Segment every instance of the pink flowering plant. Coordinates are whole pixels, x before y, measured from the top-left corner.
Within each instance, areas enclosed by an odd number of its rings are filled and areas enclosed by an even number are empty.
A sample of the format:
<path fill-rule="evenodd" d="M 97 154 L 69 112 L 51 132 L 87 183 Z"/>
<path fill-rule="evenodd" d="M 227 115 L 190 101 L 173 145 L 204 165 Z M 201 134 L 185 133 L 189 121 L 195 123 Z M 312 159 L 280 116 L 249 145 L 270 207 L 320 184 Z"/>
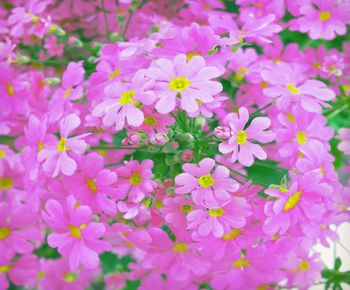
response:
<path fill-rule="evenodd" d="M 261 290 L 308 289 L 316 285 L 330 289 L 349 289 L 350 271 L 341 262 L 349 260 L 349 256 L 334 256 L 334 266 L 325 263 L 320 248 L 330 249 L 342 244 L 338 229 L 350 221 L 350 39 L 350 2 L 345 0 L 197 0 L 118 0 L 79 1 L 65 0 L 0 0 L 0 289 L 78 290 L 95 289 L 185 290 L 190 289 Z"/>

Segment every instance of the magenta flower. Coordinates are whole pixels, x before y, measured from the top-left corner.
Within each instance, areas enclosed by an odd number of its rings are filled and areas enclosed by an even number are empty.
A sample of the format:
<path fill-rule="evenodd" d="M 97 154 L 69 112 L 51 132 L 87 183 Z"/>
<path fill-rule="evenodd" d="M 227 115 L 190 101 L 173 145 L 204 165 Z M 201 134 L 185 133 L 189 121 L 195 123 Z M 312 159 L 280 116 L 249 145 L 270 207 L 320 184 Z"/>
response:
<path fill-rule="evenodd" d="M 153 166 L 153 161 L 146 159 L 148 160 L 144 160 L 140 163 L 137 161 L 130 161 L 125 163 L 125 166 L 117 168 L 117 171 L 119 179 L 118 186 L 117 184 L 118 197 L 122 199 L 128 196 L 128 200 L 135 202 L 139 202 L 144 199 L 145 195 L 151 192 L 157 186 L 156 182 L 152 180 L 153 176 L 152 170 Z"/>
<path fill-rule="evenodd" d="M 261 160 L 267 159 L 267 155 L 260 145 L 250 142 L 254 140 L 261 143 L 268 143 L 274 140 L 275 136 L 274 132 L 267 130 L 270 126 L 271 123 L 269 118 L 265 117 L 260 117 L 254 118 L 249 127 L 245 127 L 249 119 L 249 115 L 248 111 L 245 107 L 239 108 L 239 115 L 235 113 L 231 113 L 223 120 L 224 124 L 231 129 L 231 137 L 226 141 L 222 142 L 219 146 L 219 151 L 224 154 L 231 154 L 231 161 L 234 162 L 238 160 L 239 163 L 245 166 L 251 166 L 254 162 L 254 156 Z"/>
<path fill-rule="evenodd" d="M 152 104 L 155 98 L 154 93 L 150 88 L 154 81 L 146 80 L 143 70 L 139 70 L 134 76 L 131 83 L 121 83 L 113 82 L 105 88 L 105 93 L 107 98 L 97 105 L 93 111 L 93 115 L 97 117 L 103 117 L 102 121 L 105 126 L 109 127 L 115 125 L 116 131 L 123 130 L 126 120 L 128 125 L 138 127 L 144 122 L 144 113 L 140 108 L 143 104 L 148 105 Z"/>
<path fill-rule="evenodd" d="M 230 200 L 232 193 L 238 190 L 239 186 L 235 180 L 231 179 L 229 169 L 220 165 L 215 167 L 215 160 L 206 157 L 197 164 L 199 165 L 187 163 L 183 165 L 184 172 L 175 177 L 175 181 L 176 187 L 175 192 L 179 194 L 191 194 L 194 203 L 198 205 L 204 205 L 215 208 L 220 206 L 221 204 Z"/>
<path fill-rule="evenodd" d="M 149 68 L 147 75 L 152 79 L 156 81 L 155 90 L 158 100 L 155 107 L 159 113 L 166 114 L 174 110 L 177 105 L 178 97 L 180 100 L 180 107 L 188 113 L 192 113 L 198 110 L 198 103 L 208 103 L 214 100 L 213 96 L 221 92 L 222 90 L 222 86 L 219 82 L 211 80 L 221 75 L 220 71 L 215 67 L 206 65 L 206 61 L 200 56 L 195 56 L 187 62 L 185 54 L 178 54 L 172 61 L 165 59 L 158 59 L 151 68 Z"/>
<path fill-rule="evenodd" d="M 12 259 L 16 256 L 13 252 L 4 250 L 0 256 L 0 290 L 4 290 L 9 289 L 10 284 L 8 278 L 17 286 L 25 284 L 35 277 L 38 271 L 38 264 L 36 256 L 31 254 L 27 254 L 20 257 L 14 261 Z"/>
<path fill-rule="evenodd" d="M 78 160 L 78 166 L 80 170 L 80 173 L 67 178 L 68 191 L 74 195 L 81 204 L 88 205 L 95 214 L 104 212 L 110 215 L 116 214 L 116 203 L 109 197 L 116 195 L 115 185 L 117 181 L 117 175 L 116 173 L 104 168 L 104 160 L 102 156 L 94 152 L 82 157 Z"/>
<path fill-rule="evenodd" d="M 0 203 L 0 251 L 12 251 L 23 254 L 26 253 L 31 253 L 35 247 L 35 243 L 40 242 L 43 236 L 37 224 L 38 220 L 38 216 L 31 211 L 28 206 L 24 205 L 12 205 L 2 202 L 4 203 Z"/>
<path fill-rule="evenodd" d="M 38 156 L 38 160 L 43 161 L 43 168 L 45 172 L 55 177 L 61 172 L 66 175 L 72 175 L 75 171 L 77 167 L 76 162 L 71 156 L 75 156 L 71 152 L 78 154 L 83 154 L 87 147 L 87 143 L 80 139 L 85 138 L 86 134 L 80 135 L 73 137 L 68 137 L 72 131 L 76 129 L 80 124 L 80 119 L 76 114 L 71 114 L 64 118 L 60 121 L 59 126 L 61 138 L 54 143 L 44 144 L 43 149 L 39 152 Z"/>
<path fill-rule="evenodd" d="M 309 221 L 320 219 L 325 213 L 326 209 L 322 203 L 323 199 L 333 192 L 333 188 L 327 183 L 321 183 L 322 176 L 314 172 L 308 172 L 300 177 L 292 176 L 292 180 L 288 188 L 281 186 L 277 189 L 268 189 L 264 192 L 272 197 L 277 198 L 274 202 L 270 202 L 265 205 L 265 212 L 268 217 L 264 223 L 264 230 L 268 235 L 282 234 L 286 233 L 289 228 L 294 225 L 300 223 L 301 227 L 307 225 Z"/>
<path fill-rule="evenodd" d="M 42 211 L 42 216 L 47 225 L 54 231 L 48 236 L 48 244 L 52 247 L 57 248 L 60 254 L 65 257 L 69 258 L 69 264 L 72 271 L 77 270 L 80 264 L 81 264 L 90 269 L 98 267 L 99 263 L 98 253 L 104 252 L 110 248 L 109 244 L 99 239 L 104 235 L 105 227 L 102 223 L 92 222 L 92 214 L 90 208 L 87 206 L 80 206 L 73 196 L 68 196 L 66 200 L 65 204 L 61 204 L 57 201 L 52 199 L 48 200 L 45 206 L 46 211 Z"/>
<path fill-rule="evenodd" d="M 203 237 L 209 235 L 211 232 L 216 238 L 220 238 L 227 234 L 231 233 L 232 229 L 239 229 L 243 227 L 246 223 L 246 217 L 251 216 L 250 206 L 245 199 L 236 197 L 231 197 L 230 201 L 218 208 L 202 208 L 194 210 L 187 215 L 188 229 L 193 229 L 198 232 L 199 235 Z"/>
<path fill-rule="evenodd" d="M 343 35 L 347 32 L 346 24 L 349 23 L 350 4 L 345 2 L 341 2 L 334 0 L 312 0 L 311 2 L 307 1 L 299 8 L 300 17 L 293 19 L 289 22 L 289 26 L 290 30 L 308 33 L 311 39 L 323 39 L 332 40 L 338 35 Z"/>
<path fill-rule="evenodd" d="M 70 62 L 67 67 L 62 76 L 62 83 L 60 87 L 54 92 L 52 99 L 49 104 L 49 118 L 50 122 L 54 122 L 58 121 L 62 117 L 65 112 L 70 111 L 72 106 L 71 102 L 83 97 L 83 88 L 82 84 L 84 80 L 84 76 L 85 72 L 83 66 L 83 62 L 82 61 L 78 62 Z"/>
<path fill-rule="evenodd" d="M 269 84 L 263 91 L 266 96 L 277 99 L 276 104 L 279 109 L 287 108 L 291 102 L 299 104 L 307 111 L 312 112 L 321 112 L 322 107 L 329 106 L 326 102 L 335 98 L 335 93 L 326 86 L 323 82 L 316 80 L 304 80 L 303 78 L 293 67 L 286 63 L 278 62 L 261 72 L 262 79 Z"/>

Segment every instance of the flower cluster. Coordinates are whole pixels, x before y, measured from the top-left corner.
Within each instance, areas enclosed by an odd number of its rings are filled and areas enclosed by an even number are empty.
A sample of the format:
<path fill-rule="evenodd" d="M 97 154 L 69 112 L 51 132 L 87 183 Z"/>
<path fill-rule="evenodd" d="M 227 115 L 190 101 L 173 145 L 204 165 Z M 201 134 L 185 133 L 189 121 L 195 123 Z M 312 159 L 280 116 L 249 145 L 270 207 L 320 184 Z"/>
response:
<path fill-rule="evenodd" d="M 323 264 L 314 247 L 317 243 L 327 248 L 338 241 L 337 227 L 350 219 L 350 130 L 348 121 L 350 116 L 350 49 L 346 27 L 350 22 L 350 2 L 337 0 L 225 1 L 214 0 L 148 1 L 144 0 L 96 1 L 20 0 L 0 2 L 0 290 L 22 285 L 28 289 L 86 289 L 92 285 L 105 289 L 274 289 L 291 288 L 306 289 L 321 279 Z"/>

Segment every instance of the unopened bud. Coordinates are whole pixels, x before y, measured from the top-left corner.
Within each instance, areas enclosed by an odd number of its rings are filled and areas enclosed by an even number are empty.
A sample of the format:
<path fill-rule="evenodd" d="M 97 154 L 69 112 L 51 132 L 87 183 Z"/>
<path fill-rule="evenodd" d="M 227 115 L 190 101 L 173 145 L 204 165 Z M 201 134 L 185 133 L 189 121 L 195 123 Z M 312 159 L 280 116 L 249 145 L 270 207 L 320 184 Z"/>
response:
<path fill-rule="evenodd" d="M 230 128 L 223 126 L 218 126 L 218 127 L 214 129 L 214 135 L 219 139 L 227 140 L 228 139 L 231 137 L 232 137 L 232 130 Z"/>
<path fill-rule="evenodd" d="M 152 135 L 150 138 L 150 140 L 151 144 L 156 145 L 164 145 L 169 142 L 169 140 L 167 136 L 167 135 L 160 133 L 159 133 Z"/>
<path fill-rule="evenodd" d="M 181 155 L 181 157 L 182 161 L 187 162 L 193 161 L 192 160 L 194 156 L 194 152 L 191 150 L 184 150 Z"/>

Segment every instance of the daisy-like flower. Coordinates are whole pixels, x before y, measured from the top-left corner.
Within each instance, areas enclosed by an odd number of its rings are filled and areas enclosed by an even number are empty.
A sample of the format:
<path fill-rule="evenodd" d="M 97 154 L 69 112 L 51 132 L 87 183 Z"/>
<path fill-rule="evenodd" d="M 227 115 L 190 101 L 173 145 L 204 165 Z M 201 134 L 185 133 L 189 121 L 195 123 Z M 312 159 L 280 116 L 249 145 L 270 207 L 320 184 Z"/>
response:
<path fill-rule="evenodd" d="M 271 123 L 269 118 L 265 117 L 260 117 L 254 118 L 250 125 L 246 129 L 246 125 L 249 119 L 249 115 L 248 111 L 245 107 L 239 108 L 239 115 L 235 113 L 230 113 L 224 120 L 224 125 L 231 129 L 231 134 L 227 141 L 225 141 L 219 145 L 219 151 L 224 154 L 231 154 L 231 161 L 234 162 L 238 160 L 239 163 L 245 166 L 251 166 L 254 161 L 254 156 L 261 160 L 266 160 L 267 155 L 260 145 L 251 142 L 253 140 L 262 143 L 268 143 L 274 140 L 275 136 L 274 132 L 267 130 L 270 126 Z"/>
<path fill-rule="evenodd" d="M 117 187 L 118 197 L 122 199 L 128 195 L 128 199 L 133 202 L 139 202 L 144 198 L 146 194 L 151 192 L 156 187 L 157 183 L 152 180 L 153 175 L 152 171 L 153 165 L 153 160 L 144 160 L 140 163 L 137 161 L 131 161 L 126 163 L 125 166 L 118 168 L 117 171 L 119 179 Z"/>
<path fill-rule="evenodd" d="M 320 113 L 322 110 L 322 106 L 325 107 L 329 106 L 326 102 L 335 98 L 335 93 L 322 82 L 317 80 L 306 80 L 288 64 L 283 62 L 277 62 L 261 72 L 261 77 L 269 86 L 262 91 L 267 96 L 276 99 L 277 108 L 283 110 L 283 108 L 287 108 L 291 102 L 300 104 L 304 109 L 310 112 L 316 112 Z"/>
<path fill-rule="evenodd" d="M 326 0 L 314 0 L 310 1 L 301 2 L 304 4 L 298 9 L 301 16 L 289 22 L 289 28 L 293 31 L 300 31 L 308 34 L 311 39 L 323 39 L 332 40 L 338 35 L 343 35 L 347 32 L 346 25 L 350 20 L 349 14 L 350 12 L 350 3 L 346 3 L 346 1 Z"/>
<path fill-rule="evenodd" d="M 122 130 L 125 126 L 125 120 L 130 126 L 139 127 L 144 121 L 144 113 L 140 108 L 143 104 L 148 105 L 152 104 L 155 98 L 154 92 L 149 89 L 153 82 L 152 80 L 146 80 L 145 77 L 144 70 L 139 70 L 133 78 L 131 83 L 119 83 L 115 82 L 109 85 L 105 89 L 106 99 L 96 106 L 92 114 L 96 117 L 103 117 L 102 121 L 105 126 L 109 127 L 115 125 L 116 130 Z"/>
<path fill-rule="evenodd" d="M 237 229 L 241 228 L 247 223 L 245 218 L 251 215 L 250 206 L 245 199 L 237 197 L 231 197 L 230 201 L 218 208 L 205 208 L 197 209 L 191 212 L 187 216 L 187 220 L 189 223 L 187 228 L 196 230 L 201 237 L 206 236 L 213 232 L 214 237 L 220 238 L 224 236 L 224 234 L 230 234 L 232 231 L 232 229 Z"/>
<path fill-rule="evenodd" d="M 48 243 L 51 247 L 58 248 L 58 252 L 65 257 L 69 257 L 69 264 L 72 271 L 76 271 L 81 263 L 87 268 L 96 268 L 99 264 L 99 258 L 97 254 L 110 249 L 109 244 L 104 241 L 100 240 L 105 231 L 105 226 L 101 223 L 92 222 L 92 214 L 91 209 L 87 206 L 80 206 L 73 196 L 67 196 L 65 204 L 61 204 L 57 201 L 52 199 L 48 200 L 45 206 L 45 211 L 42 212 L 42 216 L 47 225 L 54 231 L 48 236 Z"/>
<path fill-rule="evenodd" d="M 264 223 L 264 232 L 271 235 L 279 234 L 283 234 L 288 230 L 290 226 L 300 223 L 302 228 L 308 225 L 309 221 L 318 220 L 325 214 L 326 210 L 322 200 L 334 191 L 329 183 L 321 183 L 322 176 L 320 174 L 310 171 L 299 177 L 292 175 L 292 180 L 288 188 L 284 186 L 280 186 L 277 190 L 272 188 L 265 191 L 268 195 L 277 199 L 274 202 L 270 202 L 265 205 L 265 212 L 268 217 Z"/>
<path fill-rule="evenodd" d="M 39 152 L 38 156 L 38 160 L 43 161 L 43 167 L 44 171 L 50 174 L 54 177 L 58 175 L 61 172 L 66 175 L 72 175 L 75 171 L 77 167 L 76 162 L 71 156 L 72 152 L 76 154 L 83 154 L 88 145 L 85 141 L 80 139 L 88 135 L 89 134 L 84 134 L 73 137 L 68 137 L 72 131 L 76 129 L 80 124 L 80 119 L 76 114 L 71 114 L 61 120 L 59 124 L 60 134 L 61 138 L 55 142 L 50 142 L 50 144 L 42 144 L 44 145 L 43 149 Z"/>
<path fill-rule="evenodd" d="M 178 175 L 175 179 L 176 186 L 175 192 L 179 194 L 186 194 L 191 193 L 194 203 L 200 205 L 204 204 L 209 207 L 218 207 L 223 203 L 229 200 L 233 192 L 237 191 L 239 187 L 238 183 L 234 180 L 230 178 L 230 173 L 229 169 L 221 165 L 215 166 L 215 160 L 209 158 L 205 158 L 197 164 L 193 164 L 187 163 L 183 165 L 183 169 L 185 172 Z"/>
<path fill-rule="evenodd" d="M 172 61 L 167 59 L 160 59 L 156 61 L 152 67 L 148 69 L 147 75 L 152 79 L 156 81 L 155 88 L 156 95 L 159 97 L 155 107 L 159 113 L 166 114 L 174 110 L 178 102 L 181 108 L 187 112 L 192 113 L 197 111 L 199 107 L 199 103 L 209 103 L 214 100 L 213 96 L 221 92 L 223 88 L 219 82 L 211 80 L 221 75 L 220 70 L 213 66 L 207 66 L 205 59 L 197 55 L 187 61 L 187 56 L 183 54 L 178 54 Z"/>

